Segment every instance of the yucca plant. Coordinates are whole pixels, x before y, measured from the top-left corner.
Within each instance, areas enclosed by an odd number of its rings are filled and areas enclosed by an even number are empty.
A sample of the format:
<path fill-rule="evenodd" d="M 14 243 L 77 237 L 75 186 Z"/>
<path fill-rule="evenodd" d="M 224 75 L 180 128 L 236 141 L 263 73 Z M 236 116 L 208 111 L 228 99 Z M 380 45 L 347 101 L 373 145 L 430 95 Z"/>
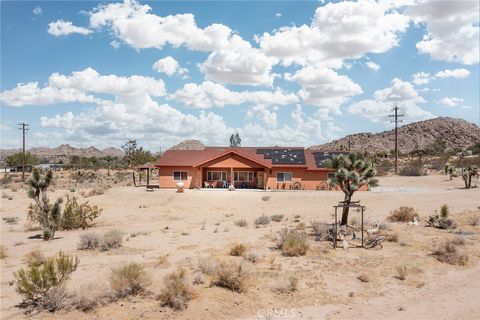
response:
<path fill-rule="evenodd" d="M 466 190 L 471 188 L 472 177 L 477 176 L 478 179 L 479 173 L 478 167 L 474 166 L 470 166 L 466 168 L 463 168 L 462 171 L 462 177 L 464 181 Z"/>
<path fill-rule="evenodd" d="M 28 186 L 30 187 L 28 191 L 28 196 L 35 201 L 36 207 L 31 205 L 28 210 L 29 218 L 41 224 L 43 231 L 43 239 L 48 240 L 53 239 L 55 232 L 58 228 L 61 216 L 61 206 L 62 198 L 57 199 L 54 204 L 51 204 L 47 195 L 47 190 L 53 179 L 53 175 L 51 169 L 42 175 L 38 169 L 34 168 L 31 177 L 27 182 Z"/>
<path fill-rule="evenodd" d="M 358 190 L 365 185 L 373 187 L 378 185 L 378 181 L 375 177 L 376 171 L 373 167 L 371 162 L 366 157 L 359 153 L 352 153 L 347 155 L 340 155 L 327 160 L 326 163 L 327 166 L 336 170 L 334 177 L 331 179 L 330 184 L 334 186 L 339 186 L 345 195 L 344 202 L 346 205 L 350 204 L 354 192 Z M 348 222 L 349 206 L 344 206 L 342 214 L 341 225 L 346 225 Z"/>

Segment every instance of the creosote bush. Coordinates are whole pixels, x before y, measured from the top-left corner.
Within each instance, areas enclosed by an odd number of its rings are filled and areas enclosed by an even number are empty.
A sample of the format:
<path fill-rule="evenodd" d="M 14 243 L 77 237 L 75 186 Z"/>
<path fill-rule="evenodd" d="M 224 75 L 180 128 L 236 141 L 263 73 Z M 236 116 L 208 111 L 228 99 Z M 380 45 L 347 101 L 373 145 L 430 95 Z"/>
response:
<path fill-rule="evenodd" d="M 84 203 L 78 203 L 77 198 L 73 197 L 67 196 L 67 198 L 61 219 L 60 224 L 60 228 L 64 230 L 79 229 L 84 229 L 88 228 L 92 226 L 94 220 L 99 217 L 102 211 L 98 206 L 89 204 L 88 201 Z"/>
<path fill-rule="evenodd" d="M 235 256 L 241 256 L 245 253 L 246 249 L 246 246 L 243 244 L 236 244 L 238 245 L 234 245 L 230 250 L 230 255 Z"/>
<path fill-rule="evenodd" d="M 281 222 L 283 220 L 284 216 L 283 214 L 275 214 L 277 215 L 272 215 L 271 218 L 272 221 L 277 222 Z"/>
<path fill-rule="evenodd" d="M 439 216 L 436 212 L 434 215 L 430 215 L 428 219 L 427 223 L 429 226 L 438 228 L 443 229 L 455 229 L 457 226 L 456 222 L 453 219 L 449 218 L 449 210 L 448 205 L 445 204 L 441 206 L 440 210 L 440 214 Z"/>
<path fill-rule="evenodd" d="M 277 235 L 274 240 L 276 247 L 282 251 L 282 255 L 287 256 L 296 256 L 305 255 L 308 249 L 307 238 L 306 232 L 302 231 L 298 231 L 293 229 L 283 228 Z"/>
<path fill-rule="evenodd" d="M 24 300 L 24 306 L 31 306 L 40 307 L 47 310 L 52 311 L 59 309 L 64 306 L 63 303 L 67 297 L 67 293 L 64 289 L 63 285 L 69 278 L 72 272 L 76 270 L 79 263 L 79 259 L 68 256 L 60 252 L 58 256 L 50 258 L 39 266 L 32 266 L 27 269 L 21 269 L 13 274 L 17 292 L 23 296 Z"/>
<path fill-rule="evenodd" d="M 164 285 L 158 297 L 158 299 L 162 302 L 162 306 L 167 306 L 172 308 L 176 310 L 181 310 L 187 307 L 187 302 L 194 297 L 194 292 L 190 285 L 187 281 L 186 277 L 186 273 L 184 269 L 180 269 L 167 275 L 164 279 Z"/>
<path fill-rule="evenodd" d="M 414 220 L 415 217 L 418 221 L 419 220 L 419 216 L 415 209 L 411 207 L 402 206 L 397 209 L 393 210 L 388 218 L 390 221 L 395 222 L 410 222 Z"/>
<path fill-rule="evenodd" d="M 248 270 L 247 266 L 243 263 L 233 263 L 223 262 L 219 264 L 219 265 L 215 273 L 214 278 L 212 283 L 216 286 L 222 287 L 240 293 L 246 291 L 248 282 L 251 276 L 251 272 Z"/>
<path fill-rule="evenodd" d="M 265 216 L 263 213 L 262 216 L 259 217 L 255 219 L 255 225 L 259 226 L 260 225 L 268 225 L 270 221 L 270 217 L 269 216 Z"/>
<path fill-rule="evenodd" d="M 85 233 L 80 235 L 80 238 L 77 247 L 80 250 L 94 250 L 98 248 L 102 242 L 102 238 L 100 234 L 93 232 L 89 232 L 91 233 Z"/>
<path fill-rule="evenodd" d="M 198 266 L 200 271 L 205 274 L 210 275 L 214 275 L 216 272 L 219 265 L 220 264 L 218 260 L 212 256 L 206 256 L 204 257 L 200 257 L 198 260 Z"/>
<path fill-rule="evenodd" d="M 448 240 L 443 242 L 436 247 L 432 253 L 432 255 L 436 257 L 439 261 L 450 264 L 455 265 L 459 265 L 463 266 L 467 264 L 469 259 L 465 253 L 461 253 L 457 246 L 453 240 Z"/>
<path fill-rule="evenodd" d="M 318 241 L 324 240 L 329 238 L 330 232 L 329 233 L 330 226 L 329 224 L 314 220 L 315 221 L 311 221 L 310 226 L 312 233 L 315 237 L 315 240 Z"/>
<path fill-rule="evenodd" d="M 109 250 L 118 248 L 122 246 L 123 233 L 119 230 L 110 230 L 103 235 L 102 240 L 100 244 L 100 250 L 103 251 L 109 251 Z"/>
<path fill-rule="evenodd" d="M 110 276 L 110 288 L 112 289 L 114 298 L 122 298 L 130 295 L 134 295 L 143 292 L 150 282 L 150 278 L 142 265 L 134 262 L 131 262 L 127 264 L 117 268 L 112 269 Z"/>

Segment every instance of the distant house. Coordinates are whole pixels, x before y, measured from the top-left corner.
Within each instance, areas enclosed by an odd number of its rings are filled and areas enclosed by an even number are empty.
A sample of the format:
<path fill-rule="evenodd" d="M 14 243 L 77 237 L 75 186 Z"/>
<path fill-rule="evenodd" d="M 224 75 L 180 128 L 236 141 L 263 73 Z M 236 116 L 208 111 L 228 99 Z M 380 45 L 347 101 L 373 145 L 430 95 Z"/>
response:
<path fill-rule="evenodd" d="M 48 163 L 46 164 L 39 164 L 34 166 L 35 168 L 43 170 L 51 170 L 55 171 L 63 169 L 66 166 L 63 164 L 52 164 Z"/>
<path fill-rule="evenodd" d="M 324 160 L 342 152 L 331 153 L 295 147 L 286 148 L 278 147 L 207 147 L 203 150 L 166 150 L 155 166 L 159 169 L 159 188 L 175 188 L 177 182 L 182 181 L 186 188 L 225 188 L 232 184 L 237 188 L 274 189 L 294 189 L 311 190 L 328 189 L 327 178 L 334 173 L 332 169 L 325 167 Z"/>

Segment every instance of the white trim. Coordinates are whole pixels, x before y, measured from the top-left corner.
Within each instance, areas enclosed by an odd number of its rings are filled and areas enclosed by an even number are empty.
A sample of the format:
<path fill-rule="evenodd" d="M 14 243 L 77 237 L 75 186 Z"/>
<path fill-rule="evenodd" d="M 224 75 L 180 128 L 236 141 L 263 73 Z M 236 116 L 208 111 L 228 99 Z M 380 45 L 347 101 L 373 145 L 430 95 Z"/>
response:
<path fill-rule="evenodd" d="M 173 181 L 187 181 L 188 179 L 188 171 L 176 170 L 174 170 L 172 176 Z M 180 179 L 178 180 L 175 179 L 175 173 L 179 173 Z M 185 173 L 186 179 L 183 180 L 182 178 L 182 174 Z"/>

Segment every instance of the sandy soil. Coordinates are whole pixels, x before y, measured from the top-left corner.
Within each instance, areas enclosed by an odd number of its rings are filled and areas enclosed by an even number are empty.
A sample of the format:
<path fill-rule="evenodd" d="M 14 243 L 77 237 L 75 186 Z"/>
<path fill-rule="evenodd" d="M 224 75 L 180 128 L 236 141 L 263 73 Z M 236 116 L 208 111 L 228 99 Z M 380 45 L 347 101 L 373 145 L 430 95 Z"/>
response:
<path fill-rule="evenodd" d="M 25 211 L 29 201 L 24 190 L 0 190 L 12 196 L 12 200 L 1 198 L 1 217 L 12 216 L 20 218 L 18 224 L 10 225 L 1 220 L 1 243 L 6 247 L 8 257 L 1 260 L 1 319 L 22 319 L 27 317 L 17 305 L 22 299 L 9 284 L 15 271 L 26 266 L 25 254 L 37 247 L 47 256 L 54 255 L 60 250 L 80 258 L 80 265 L 67 284 L 73 292 L 83 284 L 107 285 L 110 268 L 132 260 L 144 264 L 152 277 L 151 294 L 122 300 L 100 307 L 87 313 L 73 310 L 39 314 L 35 318 L 48 319 L 263 319 L 477 319 L 480 312 L 480 227 L 468 224 L 472 215 L 480 215 L 480 189 L 463 190 L 460 178 L 450 182 L 446 176 L 434 175 L 421 177 L 380 177 L 382 188 L 374 192 L 359 192 L 353 197 L 366 206 L 365 221 L 385 220 L 391 210 L 401 206 L 413 206 L 424 220 L 445 202 L 451 209 L 451 216 L 460 225 L 452 231 L 389 222 L 387 233 L 398 233 L 399 242 L 385 242 L 382 250 L 348 249 L 332 249 L 330 243 L 315 241 L 313 235 L 309 239 L 310 248 L 306 256 L 298 257 L 285 257 L 272 247 L 272 238 L 283 226 L 296 227 L 294 216 L 300 215 L 299 220 L 307 225 L 313 220 L 331 223 L 334 204 L 343 199 L 343 193 L 307 191 L 290 192 L 222 191 L 200 191 L 188 190 L 181 195 L 169 189 L 147 192 L 142 188 L 115 186 L 104 194 L 85 199 L 105 209 L 92 230 L 101 233 L 112 228 L 125 231 L 123 247 L 107 252 L 77 250 L 78 236 L 86 231 L 57 231 L 57 239 L 47 242 L 33 238 L 39 231 L 24 231 Z M 164 275 L 180 266 L 186 269 L 191 278 L 198 269 L 198 258 L 211 255 L 227 260 L 243 259 L 229 256 L 230 246 L 242 242 L 262 258 L 251 267 L 256 270 L 247 292 L 239 294 L 210 285 L 207 276 L 204 284 L 194 286 L 196 295 L 185 310 L 177 313 L 161 305 L 154 297 L 160 292 Z M 455 266 L 438 262 L 430 253 L 433 247 L 442 240 L 454 238 L 460 230 L 467 243 L 463 249 L 469 256 L 468 266 Z M 299 278 L 298 290 L 289 294 L 276 293 L 272 289 L 278 282 L 292 274 Z M 254 219 L 261 215 L 284 214 L 282 222 L 271 222 L 267 227 L 255 228 Z M 396 278 L 396 266 L 407 265 L 410 271 L 404 282 Z M 72 192 L 58 189 L 49 194 L 52 199 Z M 371 282 L 361 283 L 356 277 L 362 273 L 370 274 Z M 245 218 L 249 224 L 247 228 L 238 227 L 233 222 Z M 166 263 L 160 264 L 158 258 L 168 254 Z M 267 202 L 261 199 L 265 196 L 271 196 Z M 351 217 L 359 217 L 358 213 L 352 212 Z M 142 233 L 132 238 L 134 232 Z"/>

